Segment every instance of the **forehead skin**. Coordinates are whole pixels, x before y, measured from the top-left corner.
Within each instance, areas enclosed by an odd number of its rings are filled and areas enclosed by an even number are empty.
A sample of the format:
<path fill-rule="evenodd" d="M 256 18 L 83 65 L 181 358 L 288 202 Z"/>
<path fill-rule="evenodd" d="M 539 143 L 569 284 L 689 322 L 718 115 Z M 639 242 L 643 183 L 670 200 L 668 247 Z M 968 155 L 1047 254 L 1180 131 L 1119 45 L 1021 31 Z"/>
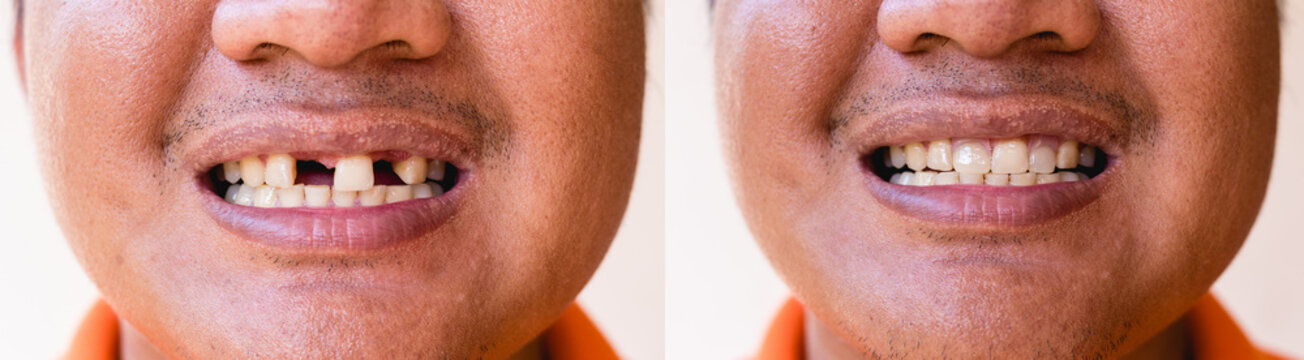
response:
<path fill-rule="evenodd" d="M 1239 249 L 1257 214 L 1271 166 L 1280 75 L 1277 12 L 1272 0 L 1178 3 L 1159 1 L 1093 1 L 1099 26 L 1087 47 L 1068 53 L 1051 53 L 1030 37 L 1000 52 L 974 55 L 979 43 L 935 38 L 928 50 L 905 53 L 884 42 L 884 10 L 945 2 L 843 1 L 805 2 L 730 0 L 716 3 L 713 22 L 719 111 L 735 194 L 758 244 L 814 320 L 810 321 L 856 354 L 880 358 L 991 355 L 1000 358 L 1121 356 L 1137 349 L 1173 322 L 1203 295 Z M 952 227 L 895 212 L 869 193 L 860 161 L 868 145 L 859 141 L 895 131 L 873 121 L 873 115 L 898 102 L 930 97 L 942 91 L 1043 94 L 1086 106 L 1110 119 L 1110 137 L 1118 143 L 1112 178 L 1096 202 L 1061 218 L 1033 226 Z M 1009 7 L 1008 19 L 1020 19 L 1020 7 L 1039 2 L 990 2 Z M 971 14 L 949 14 L 960 26 L 986 18 Z M 970 29 L 997 32 L 1011 23 L 993 21 Z M 808 349 L 828 344 L 811 337 Z M 918 18 L 937 18 L 945 14 L 922 12 Z M 949 34 L 941 28 L 919 30 Z"/>
<path fill-rule="evenodd" d="M 632 181 L 638 145 L 644 71 L 643 15 L 638 1 L 445 1 L 452 23 L 446 45 L 435 55 L 421 60 L 393 61 L 371 52 L 330 70 L 315 67 L 292 50 L 257 64 L 237 62 L 216 50 L 212 30 L 217 1 L 85 1 L 28 1 L 19 48 L 48 191 L 59 222 L 77 258 L 115 312 L 170 358 L 359 358 L 383 354 L 401 357 L 504 358 L 534 338 L 570 304 L 602 259 L 623 214 Z M 394 100 L 401 104 L 454 111 L 431 112 L 431 125 L 471 129 L 469 152 L 477 154 L 473 177 L 456 215 L 436 230 L 404 246 L 362 254 L 297 254 L 254 246 L 218 225 L 199 205 L 193 160 L 206 150 L 201 140 L 232 129 L 226 114 L 250 109 L 248 101 L 311 101 L 337 98 L 342 105 Z M 366 129 L 366 121 L 339 125 L 349 130 Z M 309 133 L 324 129 L 309 121 L 300 125 Z M 305 19 L 267 18 L 271 21 L 291 22 Z"/>

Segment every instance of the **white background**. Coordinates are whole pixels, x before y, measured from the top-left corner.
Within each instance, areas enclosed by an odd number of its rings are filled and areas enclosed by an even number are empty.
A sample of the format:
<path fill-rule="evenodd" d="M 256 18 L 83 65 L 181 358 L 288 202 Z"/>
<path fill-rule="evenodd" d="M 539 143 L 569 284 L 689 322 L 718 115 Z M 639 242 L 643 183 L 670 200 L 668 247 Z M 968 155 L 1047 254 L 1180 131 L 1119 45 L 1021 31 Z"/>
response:
<path fill-rule="evenodd" d="M 667 148 L 667 275 L 666 281 L 667 359 L 734 359 L 753 354 L 773 314 L 788 294 L 752 241 L 733 200 L 721 155 L 713 101 L 711 56 L 706 1 L 680 1 L 668 3 L 667 52 L 667 131 L 670 142 Z M 1284 79 L 1276 158 L 1266 202 L 1245 248 L 1213 289 L 1254 341 L 1293 356 L 1304 356 L 1304 261 L 1304 229 L 1304 159 L 1304 69 L 1304 1 L 1288 1 L 1284 40 Z"/>
<path fill-rule="evenodd" d="M 0 0 L 0 35 L 4 48 L 0 52 L 0 186 L 5 192 L 0 198 L 0 229 L 5 235 L 0 240 L 0 359 L 46 359 L 58 357 L 65 351 L 76 327 L 97 296 L 97 292 L 81 270 L 55 224 L 39 175 L 30 122 L 20 89 L 10 45 L 12 12 L 9 1 Z M 664 246 L 664 82 L 663 78 L 664 40 L 664 7 L 660 0 L 655 0 L 649 8 L 648 27 L 649 58 L 642 145 L 634 190 L 624 223 L 605 260 L 588 287 L 581 293 L 579 301 L 620 354 L 633 359 L 659 359 L 664 357 Z"/>

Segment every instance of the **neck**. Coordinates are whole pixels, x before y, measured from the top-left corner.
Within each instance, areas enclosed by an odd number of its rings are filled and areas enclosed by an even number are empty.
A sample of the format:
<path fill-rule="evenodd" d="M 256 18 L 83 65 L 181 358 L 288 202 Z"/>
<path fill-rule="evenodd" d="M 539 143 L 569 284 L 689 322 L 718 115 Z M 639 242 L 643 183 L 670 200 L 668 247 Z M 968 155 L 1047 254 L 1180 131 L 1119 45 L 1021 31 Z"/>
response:
<path fill-rule="evenodd" d="M 863 358 L 860 351 L 850 344 L 844 341 L 831 329 L 806 309 L 804 318 L 805 358 L 810 360 L 857 359 Z M 1118 358 L 1122 360 L 1143 359 L 1186 359 L 1191 357 L 1189 339 L 1187 335 L 1187 322 L 1184 316 L 1176 321 L 1129 353 Z"/>

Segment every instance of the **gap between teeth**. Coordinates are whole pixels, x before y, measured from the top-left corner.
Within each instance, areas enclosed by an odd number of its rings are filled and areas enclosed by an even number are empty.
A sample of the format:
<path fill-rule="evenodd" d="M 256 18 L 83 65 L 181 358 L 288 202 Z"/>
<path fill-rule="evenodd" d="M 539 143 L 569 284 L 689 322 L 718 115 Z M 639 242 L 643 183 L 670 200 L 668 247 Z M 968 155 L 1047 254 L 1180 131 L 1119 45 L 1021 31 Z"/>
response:
<path fill-rule="evenodd" d="M 888 181 L 895 184 L 922 186 L 938 185 L 971 184 L 1027 186 L 1031 185 L 1085 180 L 1089 178 L 1085 173 L 1072 171 L 1080 166 L 1091 167 L 1095 165 L 1097 152 L 1093 147 L 1072 141 L 1061 141 L 1055 137 L 1039 135 L 1032 135 L 1005 139 L 977 139 L 963 138 L 936 140 L 926 143 L 918 142 L 888 147 L 888 152 L 883 161 L 887 167 L 895 169 L 908 168 L 914 170 L 893 174 Z"/>
<path fill-rule="evenodd" d="M 256 155 L 222 164 L 221 178 L 231 184 L 224 195 L 225 201 L 239 205 L 261 207 L 310 207 L 314 208 L 335 207 L 374 206 L 403 201 L 441 196 L 444 188 L 426 180 L 442 181 L 445 177 L 445 163 L 441 160 L 412 156 L 392 164 L 393 171 L 407 185 L 374 185 L 373 161 L 370 156 L 362 155 L 340 158 L 335 167 L 333 185 L 312 185 L 296 184 L 296 159 L 287 154 L 268 155 L 265 162 Z"/>

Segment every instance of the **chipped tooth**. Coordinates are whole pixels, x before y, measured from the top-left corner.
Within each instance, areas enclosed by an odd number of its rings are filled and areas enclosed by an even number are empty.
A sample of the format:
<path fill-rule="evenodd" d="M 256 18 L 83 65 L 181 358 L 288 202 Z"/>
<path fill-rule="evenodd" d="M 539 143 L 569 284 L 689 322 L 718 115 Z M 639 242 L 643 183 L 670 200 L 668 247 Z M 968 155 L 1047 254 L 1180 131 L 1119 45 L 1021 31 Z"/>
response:
<path fill-rule="evenodd" d="M 904 150 L 902 146 L 889 146 L 889 155 L 888 160 L 892 168 L 901 168 L 905 166 L 906 162 L 906 155 Z"/>
<path fill-rule="evenodd" d="M 955 170 L 960 173 L 981 174 L 991 171 L 991 153 L 984 141 L 977 139 L 955 139 L 952 144 L 954 157 L 952 163 Z"/>
<path fill-rule="evenodd" d="M 393 203 L 410 200 L 413 198 L 413 188 L 409 185 L 399 185 L 395 186 L 387 186 L 386 188 L 385 203 Z"/>
<path fill-rule="evenodd" d="M 987 174 L 984 178 L 985 184 L 995 186 L 1004 186 L 1009 185 L 1010 179 L 1010 174 Z"/>
<path fill-rule="evenodd" d="M 264 184 L 264 178 L 265 168 L 263 162 L 256 156 L 251 156 L 240 160 L 240 173 L 245 185 L 254 186 L 259 186 Z"/>
<path fill-rule="evenodd" d="M 368 189 L 360 191 L 358 195 L 359 204 L 363 206 L 375 206 L 384 204 L 387 191 L 387 186 L 383 185 L 377 185 Z"/>
<path fill-rule="evenodd" d="M 359 191 L 345 191 L 332 189 L 331 194 L 331 198 L 332 202 L 335 207 L 351 207 L 355 205 L 355 199 L 359 196 Z"/>
<path fill-rule="evenodd" d="M 927 167 L 941 171 L 951 171 L 953 168 L 952 163 L 951 144 L 950 140 L 945 139 L 941 140 L 931 141 L 928 146 Z"/>
<path fill-rule="evenodd" d="M 959 184 L 983 184 L 984 175 L 975 173 L 959 173 Z"/>
<path fill-rule="evenodd" d="M 445 176 L 445 162 L 441 160 L 437 159 L 430 159 L 427 172 L 427 178 L 436 181 L 440 181 L 444 180 Z"/>
<path fill-rule="evenodd" d="M 305 200 L 305 205 L 309 207 L 327 207 L 330 205 L 331 197 L 331 188 L 327 185 L 309 185 L 304 188 Z"/>
<path fill-rule="evenodd" d="M 937 173 L 933 171 L 921 171 L 917 172 L 913 180 L 913 185 L 920 186 L 926 186 L 933 185 L 933 180 Z"/>
<path fill-rule="evenodd" d="M 305 189 L 305 185 L 299 184 L 286 188 L 281 188 L 275 191 L 277 192 L 278 207 L 300 207 L 304 205 Z"/>
<path fill-rule="evenodd" d="M 1094 147 L 1088 146 L 1083 146 L 1079 152 L 1078 165 L 1084 167 L 1091 167 L 1095 166 L 1095 158 L 1096 152 Z"/>
<path fill-rule="evenodd" d="M 1021 138 L 1012 138 L 1006 139 L 994 140 L 992 144 L 991 169 L 991 173 L 1004 174 L 1011 174 L 1027 172 L 1029 164 L 1029 156 L 1027 142 Z"/>
<path fill-rule="evenodd" d="M 959 183 L 959 174 L 953 171 L 938 173 L 933 179 L 934 185 L 953 185 Z"/>
<path fill-rule="evenodd" d="M 227 202 L 231 203 L 235 203 L 236 196 L 241 186 L 239 185 L 232 185 L 228 187 L 228 188 L 225 194 L 224 198 Z"/>
<path fill-rule="evenodd" d="M 1046 184 L 1059 182 L 1060 178 L 1059 174 L 1053 173 L 1049 174 L 1037 174 L 1035 184 Z"/>
<path fill-rule="evenodd" d="M 333 190 L 356 191 L 368 190 L 374 186 L 374 175 L 372 167 L 372 161 L 369 155 L 358 155 L 340 158 L 335 166 Z"/>
<path fill-rule="evenodd" d="M 1028 170 L 1031 172 L 1046 174 L 1053 173 L 1055 169 L 1057 161 L 1056 156 L 1056 149 L 1052 147 L 1051 141 L 1045 137 L 1037 136 L 1029 143 L 1030 149 L 1028 156 Z"/>
<path fill-rule="evenodd" d="M 1079 144 L 1075 141 L 1065 141 L 1060 144 L 1057 154 L 1057 167 L 1063 169 L 1072 169 L 1078 167 L 1078 150 Z"/>
<path fill-rule="evenodd" d="M 224 180 L 228 183 L 235 184 L 240 180 L 241 176 L 240 165 L 239 161 L 231 161 L 223 164 L 223 170 Z"/>
<path fill-rule="evenodd" d="M 1075 182 L 1080 180 L 1078 174 L 1073 172 L 1060 172 L 1059 174 L 1061 182 Z"/>
<path fill-rule="evenodd" d="M 266 208 L 275 206 L 277 199 L 275 188 L 268 185 L 262 185 L 256 187 L 256 188 L 253 200 L 253 206 Z"/>
<path fill-rule="evenodd" d="M 438 186 L 428 182 L 424 183 L 412 185 L 412 198 L 417 199 L 430 198 L 435 196 L 431 186 Z"/>
<path fill-rule="evenodd" d="M 915 142 L 904 145 L 904 150 L 906 154 L 906 163 L 909 168 L 916 171 L 923 170 L 927 165 L 927 148 L 920 142 Z"/>
<path fill-rule="evenodd" d="M 243 185 L 239 187 L 237 194 L 236 193 L 234 203 L 238 205 L 251 206 L 253 205 L 254 198 L 256 187 L 247 185 Z"/>
<path fill-rule="evenodd" d="M 426 159 L 418 156 L 410 156 L 406 159 L 393 164 L 393 170 L 401 180 L 410 185 L 424 183 L 426 179 L 428 163 Z"/>
<path fill-rule="evenodd" d="M 288 154 L 274 154 L 268 156 L 265 165 L 265 169 L 264 182 L 268 185 L 280 188 L 288 188 L 294 185 L 296 177 L 296 160 Z"/>
<path fill-rule="evenodd" d="M 916 173 L 907 171 L 900 174 L 899 182 L 896 184 L 905 185 L 914 185 L 914 180 Z"/>
<path fill-rule="evenodd" d="M 1009 175 L 1009 184 L 1016 186 L 1030 186 L 1036 183 L 1037 174 L 1031 173 L 1021 173 L 1019 174 L 1013 174 Z"/>

